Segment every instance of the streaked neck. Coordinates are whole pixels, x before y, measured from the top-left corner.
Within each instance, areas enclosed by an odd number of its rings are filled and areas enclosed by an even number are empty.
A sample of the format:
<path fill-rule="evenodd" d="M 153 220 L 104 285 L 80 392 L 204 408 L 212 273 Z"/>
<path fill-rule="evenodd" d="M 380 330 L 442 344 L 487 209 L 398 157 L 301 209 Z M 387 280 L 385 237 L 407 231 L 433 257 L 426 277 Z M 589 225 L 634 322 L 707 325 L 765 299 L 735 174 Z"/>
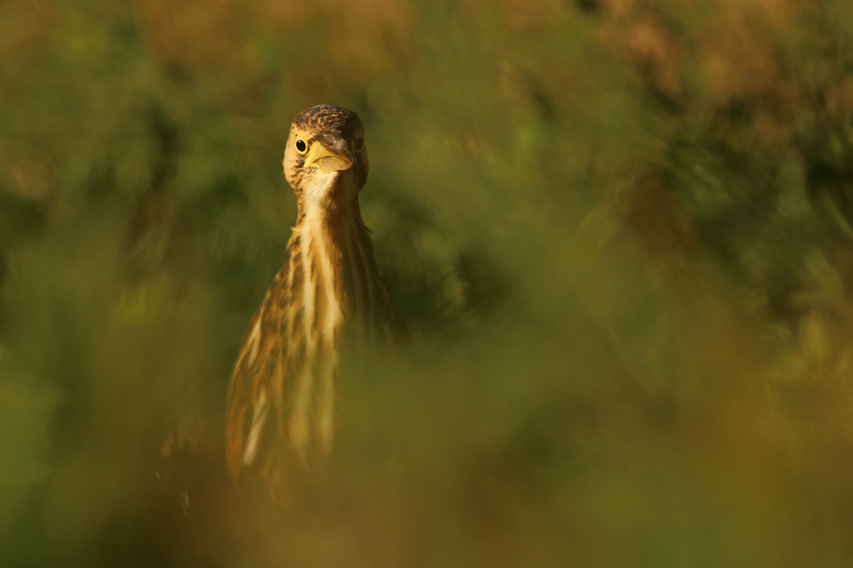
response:
<path fill-rule="evenodd" d="M 378 305 L 377 286 L 380 279 L 373 254 L 373 248 L 368 229 L 361 218 L 358 201 L 355 197 L 349 203 L 331 207 L 319 200 L 301 200 L 299 206 L 299 216 L 291 243 L 297 245 L 299 252 L 292 250 L 291 261 L 303 264 L 303 274 L 317 281 L 310 286 L 317 291 L 317 299 L 329 303 L 327 313 L 330 318 L 335 315 L 334 324 L 337 330 L 345 323 L 360 327 L 371 336 L 376 329 L 375 313 Z M 331 318 L 326 324 L 333 325 Z"/>

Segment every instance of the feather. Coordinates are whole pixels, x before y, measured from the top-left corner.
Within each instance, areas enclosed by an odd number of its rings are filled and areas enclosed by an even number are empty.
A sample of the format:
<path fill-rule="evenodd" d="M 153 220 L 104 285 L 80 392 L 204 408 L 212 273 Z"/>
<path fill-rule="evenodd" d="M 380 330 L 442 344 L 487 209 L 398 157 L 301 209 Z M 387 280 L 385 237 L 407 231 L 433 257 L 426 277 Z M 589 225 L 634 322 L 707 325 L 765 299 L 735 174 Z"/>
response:
<path fill-rule="evenodd" d="M 358 335 L 360 345 L 370 344 L 372 337 L 386 339 L 405 336 L 405 329 L 376 266 L 370 234 L 361 217 L 357 197 L 367 177 L 368 163 L 361 122 L 354 112 L 338 107 L 325 105 L 309 108 L 294 119 L 283 161 L 286 176 L 298 199 L 298 220 L 288 244 L 288 260 L 272 282 L 246 333 L 229 387 L 226 415 L 226 454 L 230 476 L 236 484 L 252 471 L 262 479 L 274 501 L 286 493 L 290 476 L 315 470 L 330 451 L 334 435 L 335 387 L 340 372 L 342 344 L 350 335 Z M 327 159 L 319 168 L 313 165 Z"/>

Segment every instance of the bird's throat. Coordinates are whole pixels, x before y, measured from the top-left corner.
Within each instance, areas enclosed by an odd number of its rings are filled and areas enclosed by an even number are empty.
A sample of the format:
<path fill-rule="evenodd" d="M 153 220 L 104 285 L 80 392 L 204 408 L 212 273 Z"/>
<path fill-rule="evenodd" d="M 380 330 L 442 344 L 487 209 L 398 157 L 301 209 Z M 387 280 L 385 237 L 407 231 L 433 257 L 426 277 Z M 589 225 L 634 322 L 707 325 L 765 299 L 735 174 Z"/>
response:
<path fill-rule="evenodd" d="M 310 209 L 317 207 L 342 214 L 352 214 L 354 209 L 358 207 L 357 201 L 359 188 L 356 184 L 352 171 L 336 171 L 317 176 L 298 190 L 300 215 L 304 212 L 308 213 Z"/>
<path fill-rule="evenodd" d="M 337 334 L 342 331 L 344 321 L 363 328 L 370 334 L 373 330 L 374 313 L 379 299 L 375 297 L 376 286 L 380 279 L 373 254 L 373 249 L 368 230 L 361 217 L 356 196 L 347 207 L 329 208 L 325 203 L 302 199 L 300 203 L 298 222 L 291 240 L 291 262 L 302 266 L 301 274 L 306 278 L 305 299 L 311 298 L 318 313 L 323 313 L 322 320 L 317 322 L 324 333 Z"/>

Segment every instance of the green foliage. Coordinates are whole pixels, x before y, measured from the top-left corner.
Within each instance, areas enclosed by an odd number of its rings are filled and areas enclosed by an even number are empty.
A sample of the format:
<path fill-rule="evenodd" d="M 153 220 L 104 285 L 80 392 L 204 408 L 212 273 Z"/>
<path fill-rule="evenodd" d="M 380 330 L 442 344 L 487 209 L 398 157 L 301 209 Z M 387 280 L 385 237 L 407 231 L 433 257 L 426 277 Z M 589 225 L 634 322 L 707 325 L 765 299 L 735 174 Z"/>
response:
<path fill-rule="evenodd" d="M 185 2 L 6 2 L 0 9 L 0 341 L 0 563 L 4 566 L 848 566 L 853 558 L 851 374 L 853 326 L 853 39 L 849 4 L 816 0 L 504 2 Z M 365 121 L 372 171 L 360 199 L 381 268 L 413 332 L 412 349 L 353 365 L 339 388 L 342 408 L 333 464 L 290 510 L 275 515 L 229 486 L 223 472 L 222 418 L 228 380 L 246 324 L 283 260 L 296 205 L 279 166 L 289 123 L 297 112 L 321 101 L 353 108 Z"/>

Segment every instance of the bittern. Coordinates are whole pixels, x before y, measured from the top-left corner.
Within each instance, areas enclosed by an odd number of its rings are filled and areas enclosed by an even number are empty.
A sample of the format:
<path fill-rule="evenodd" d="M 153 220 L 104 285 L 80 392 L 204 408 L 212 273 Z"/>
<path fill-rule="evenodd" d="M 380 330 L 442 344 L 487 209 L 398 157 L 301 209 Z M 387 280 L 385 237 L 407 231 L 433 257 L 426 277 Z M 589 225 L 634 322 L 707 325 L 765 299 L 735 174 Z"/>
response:
<path fill-rule="evenodd" d="M 275 498 L 294 471 L 309 471 L 329 453 L 334 433 L 335 384 L 341 365 L 342 346 L 348 337 L 359 336 L 358 344 L 369 344 L 374 339 L 390 340 L 405 335 L 405 327 L 377 269 L 370 234 L 361 217 L 358 196 L 367 179 L 369 164 L 363 126 L 357 114 L 341 107 L 322 105 L 303 110 L 292 122 L 283 160 L 284 173 L 298 200 L 298 217 L 288 244 L 288 261 L 274 278 L 261 305 L 250 322 L 229 386 L 226 420 L 226 450 L 229 472 L 235 483 L 247 470 L 257 472 Z"/>

